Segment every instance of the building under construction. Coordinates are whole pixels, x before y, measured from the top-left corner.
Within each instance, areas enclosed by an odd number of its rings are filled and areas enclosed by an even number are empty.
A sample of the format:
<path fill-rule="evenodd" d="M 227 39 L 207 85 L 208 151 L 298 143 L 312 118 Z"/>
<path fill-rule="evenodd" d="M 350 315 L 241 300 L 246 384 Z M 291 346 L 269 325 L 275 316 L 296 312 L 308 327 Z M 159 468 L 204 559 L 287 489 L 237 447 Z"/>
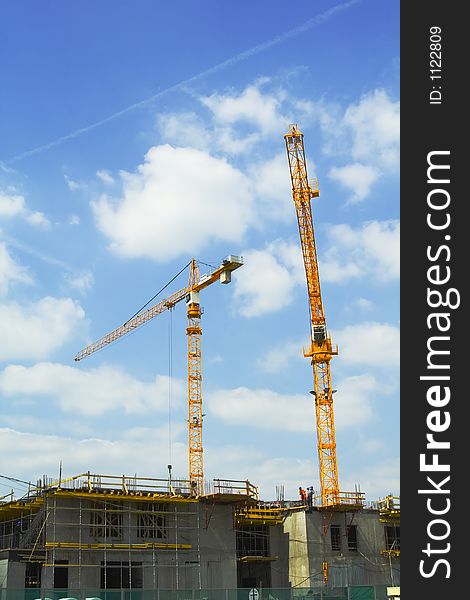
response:
<path fill-rule="evenodd" d="M 22 499 L 5 501 L 0 504 L 0 587 L 9 590 L 22 589 L 63 590 L 74 594 L 98 595 L 100 590 L 214 590 L 243 588 L 298 589 L 325 587 L 331 589 L 354 585 L 399 585 L 400 518 L 399 499 L 390 497 L 374 506 L 366 507 L 361 493 L 350 497 L 350 507 L 340 511 L 322 509 L 317 498 L 312 506 L 306 506 L 297 501 L 260 502 L 256 486 L 247 481 L 212 481 L 203 496 L 195 496 L 188 482 L 145 478 L 103 476 L 88 473 L 59 482 L 43 480 Z"/>

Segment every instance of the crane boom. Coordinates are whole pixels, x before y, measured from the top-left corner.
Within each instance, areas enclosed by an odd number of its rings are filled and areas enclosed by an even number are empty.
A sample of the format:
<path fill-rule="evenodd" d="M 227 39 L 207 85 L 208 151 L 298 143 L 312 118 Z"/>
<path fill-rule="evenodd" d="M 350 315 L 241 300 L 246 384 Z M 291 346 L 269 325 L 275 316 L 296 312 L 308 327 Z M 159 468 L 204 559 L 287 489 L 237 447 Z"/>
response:
<path fill-rule="evenodd" d="M 103 348 L 146 323 L 158 315 L 172 308 L 182 300 L 186 299 L 188 324 L 186 331 L 188 340 L 188 434 L 189 478 L 194 492 L 199 495 L 203 493 L 203 477 L 202 410 L 202 371 L 201 340 L 202 330 L 200 324 L 201 312 L 199 292 L 218 280 L 225 285 L 231 281 L 231 272 L 243 265 L 243 259 L 234 255 L 230 255 L 222 261 L 220 266 L 211 272 L 200 277 L 197 262 L 193 259 L 190 264 L 190 274 L 188 286 L 179 290 L 167 298 L 135 316 L 119 327 L 77 353 L 74 360 L 79 361 Z"/>
<path fill-rule="evenodd" d="M 149 321 L 161 313 L 174 307 L 179 302 L 185 298 L 188 293 L 188 288 L 183 288 L 164 300 L 132 318 L 122 325 L 80 351 L 76 355 L 73 359 L 77 362 L 88 356 L 89 356 L 106 346 L 116 341 L 123 336 Z"/>
<path fill-rule="evenodd" d="M 295 125 L 291 125 L 285 139 L 292 185 L 292 193 L 297 215 L 302 252 L 306 275 L 311 325 L 310 330 L 310 347 L 304 350 L 304 356 L 311 358 L 314 375 L 314 391 L 318 442 L 318 453 L 320 472 L 321 500 L 323 506 L 334 506 L 340 504 L 333 403 L 333 393 L 330 368 L 331 357 L 338 353 L 337 347 L 333 345 L 327 331 L 322 299 L 310 199 L 319 196 L 318 183 L 309 184 L 303 140 L 303 135 Z"/>
<path fill-rule="evenodd" d="M 243 264 L 239 257 L 229 255 L 220 266 L 207 275 L 203 276 L 200 282 L 193 278 L 190 282 L 187 287 L 181 289 L 171 295 L 167 298 L 135 316 L 122 325 L 86 347 L 76 354 L 74 360 L 77 362 L 116 341 L 123 336 L 131 332 L 152 319 L 156 316 L 174 307 L 177 303 L 186 298 L 190 292 L 199 292 L 214 282 L 220 279 L 222 283 L 228 283 L 230 280 L 228 274 Z"/>

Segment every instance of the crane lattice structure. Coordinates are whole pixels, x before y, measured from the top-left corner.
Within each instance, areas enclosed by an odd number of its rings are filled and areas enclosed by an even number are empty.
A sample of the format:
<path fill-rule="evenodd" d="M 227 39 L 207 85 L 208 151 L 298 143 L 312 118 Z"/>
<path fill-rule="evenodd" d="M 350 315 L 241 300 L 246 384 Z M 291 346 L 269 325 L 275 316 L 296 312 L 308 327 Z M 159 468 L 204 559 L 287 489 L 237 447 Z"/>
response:
<path fill-rule="evenodd" d="M 201 320 L 200 291 L 217 281 L 227 285 L 231 280 L 231 273 L 243 264 L 243 259 L 237 256 L 229 255 L 220 266 L 211 272 L 200 277 L 199 269 L 195 259 L 191 259 L 188 285 L 146 310 L 141 312 L 130 319 L 127 322 L 77 353 L 73 360 L 79 361 L 86 357 L 91 355 L 126 335 L 165 311 L 173 309 L 176 304 L 186 298 L 188 323 L 186 329 L 188 345 L 187 367 L 188 373 L 188 441 L 189 479 L 196 495 L 202 495 L 204 479 L 202 424 L 203 420 L 202 405 L 202 387 Z"/>
<path fill-rule="evenodd" d="M 304 349 L 304 356 L 311 359 L 314 376 L 314 389 L 312 393 L 315 399 L 315 403 L 321 495 L 321 507 L 337 509 L 362 507 L 363 501 L 363 494 L 359 492 L 340 492 L 339 488 L 333 403 L 333 395 L 336 391 L 332 386 L 330 363 L 333 356 L 338 354 L 337 346 L 333 345 L 327 330 L 320 285 L 320 280 L 311 206 L 311 199 L 319 196 L 318 181 L 309 182 L 307 172 L 303 136 L 296 125 L 290 125 L 288 133 L 284 136 L 285 140 L 292 186 L 292 194 L 296 210 L 304 265 L 306 276 L 310 316 L 310 346 Z"/>

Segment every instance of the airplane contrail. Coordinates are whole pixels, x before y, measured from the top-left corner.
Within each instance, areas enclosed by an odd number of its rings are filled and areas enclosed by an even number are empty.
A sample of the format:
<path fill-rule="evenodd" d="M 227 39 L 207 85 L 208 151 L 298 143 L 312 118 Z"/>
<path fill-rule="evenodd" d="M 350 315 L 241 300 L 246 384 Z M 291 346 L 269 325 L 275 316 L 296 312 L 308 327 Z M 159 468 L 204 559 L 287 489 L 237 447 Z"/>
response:
<path fill-rule="evenodd" d="M 13 247 L 23 252 L 38 258 L 44 262 L 58 267 L 71 274 L 75 274 L 79 271 L 63 261 L 52 256 L 44 253 L 10 236 L 4 232 L 0 230 L 0 242 L 3 241 L 7 242 L 9 246 Z"/>
<path fill-rule="evenodd" d="M 147 98 L 131 105 L 109 116 L 89 125 L 85 126 L 46 144 L 24 152 L 11 158 L 2 164 L 8 164 L 42 152 L 57 146 L 69 140 L 76 138 L 128 113 L 149 104 L 165 95 L 182 88 L 207 76 L 215 74 L 228 67 L 232 66 L 283 42 L 325 22 L 338 13 L 345 10 L 361 1 L 359 0 L 350 0 L 350 1 L 336 5 L 310 19 L 301 25 L 279 35 L 268 41 L 257 45 L 195 75 L 166 88 Z"/>

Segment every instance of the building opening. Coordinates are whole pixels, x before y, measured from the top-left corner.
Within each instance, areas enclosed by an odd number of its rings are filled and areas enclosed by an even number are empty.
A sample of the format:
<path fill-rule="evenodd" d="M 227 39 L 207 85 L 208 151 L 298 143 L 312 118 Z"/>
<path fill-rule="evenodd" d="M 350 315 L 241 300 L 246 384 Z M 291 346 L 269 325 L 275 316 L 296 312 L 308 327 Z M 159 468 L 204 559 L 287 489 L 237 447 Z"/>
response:
<path fill-rule="evenodd" d="M 68 589 L 68 565 L 68 561 L 66 560 L 55 561 L 55 564 L 53 578 L 53 585 L 54 589 Z M 58 566 L 63 565 L 65 566 Z"/>
<path fill-rule="evenodd" d="M 107 561 L 107 562 L 102 561 L 101 565 L 101 589 L 141 589 L 143 586 L 143 571 L 142 562 Z"/>

